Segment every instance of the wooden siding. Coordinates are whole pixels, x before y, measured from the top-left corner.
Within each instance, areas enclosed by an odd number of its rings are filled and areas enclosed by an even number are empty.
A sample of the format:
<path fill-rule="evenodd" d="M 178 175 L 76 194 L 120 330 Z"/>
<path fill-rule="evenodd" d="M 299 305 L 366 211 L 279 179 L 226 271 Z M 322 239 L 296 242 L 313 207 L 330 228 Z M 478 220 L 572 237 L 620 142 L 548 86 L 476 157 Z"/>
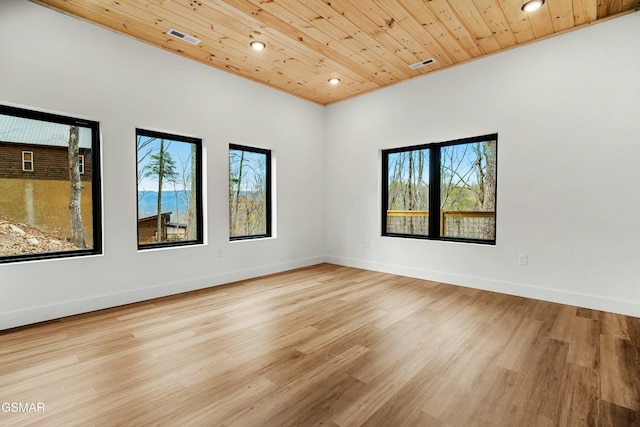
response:
<path fill-rule="evenodd" d="M 68 152 L 66 147 L 47 146 L 32 144 L 21 144 L 2 142 L 0 140 L 0 178 L 33 179 L 69 180 Z M 92 164 L 91 151 L 86 149 L 80 148 L 80 154 L 84 156 L 84 172 L 81 176 L 82 181 L 87 181 L 91 180 L 93 171 Z M 23 171 L 22 158 L 23 151 L 29 151 L 33 153 L 33 171 Z"/>
<path fill-rule="evenodd" d="M 157 215 L 147 217 L 138 219 L 138 235 L 139 243 L 143 244 L 148 243 L 156 243 L 157 219 Z M 163 213 L 161 218 L 162 236 L 162 241 L 167 241 L 167 224 L 170 220 L 171 213 Z"/>

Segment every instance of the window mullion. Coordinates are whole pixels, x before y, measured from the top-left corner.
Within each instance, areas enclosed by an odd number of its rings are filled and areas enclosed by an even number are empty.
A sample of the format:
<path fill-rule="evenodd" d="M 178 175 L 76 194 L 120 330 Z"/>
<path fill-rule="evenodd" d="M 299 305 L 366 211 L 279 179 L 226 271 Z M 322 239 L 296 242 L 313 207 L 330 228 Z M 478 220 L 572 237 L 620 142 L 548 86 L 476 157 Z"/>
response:
<path fill-rule="evenodd" d="M 389 176 L 388 167 L 389 161 L 388 159 L 389 155 L 389 151 L 383 151 L 382 156 L 382 192 L 381 201 L 382 199 L 381 208 L 381 235 L 385 236 L 388 232 L 387 227 L 388 222 L 389 196 L 388 194 L 389 190 Z"/>
<path fill-rule="evenodd" d="M 271 158 L 271 151 L 265 153 L 266 159 L 266 169 L 265 186 L 266 198 L 265 202 L 266 226 L 266 233 L 267 237 L 272 236 L 272 199 L 271 195 L 272 191 Z"/>
<path fill-rule="evenodd" d="M 440 146 L 436 145 L 432 145 L 429 150 L 430 155 L 429 170 L 429 215 L 428 219 L 429 233 L 429 238 L 434 239 L 438 239 L 441 237 L 440 232 L 440 206 L 441 192 L 440 183 L 441 179 L 440 172 L 440 160 Z"/>

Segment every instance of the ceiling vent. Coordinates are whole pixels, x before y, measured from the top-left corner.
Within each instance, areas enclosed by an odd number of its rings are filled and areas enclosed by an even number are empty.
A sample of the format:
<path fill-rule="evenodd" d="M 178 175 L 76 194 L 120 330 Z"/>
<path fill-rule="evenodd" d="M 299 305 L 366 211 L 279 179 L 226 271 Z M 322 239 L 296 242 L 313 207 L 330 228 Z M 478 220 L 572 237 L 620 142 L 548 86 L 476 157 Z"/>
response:
<path fill-rule="evenodd" d="M 429 58 L 410 65 L 409 67 L 414 70 L 436 62 L 434 58 Z"/>
<path fill-rule="evenodd" d="M 166 33 L 168 34 L 188 42 L 194 45 L 198 45 L 201 41 L 201 40 L 194 37 L 188 35 L 180 31 L 179 31 L 172 28 Z"/>

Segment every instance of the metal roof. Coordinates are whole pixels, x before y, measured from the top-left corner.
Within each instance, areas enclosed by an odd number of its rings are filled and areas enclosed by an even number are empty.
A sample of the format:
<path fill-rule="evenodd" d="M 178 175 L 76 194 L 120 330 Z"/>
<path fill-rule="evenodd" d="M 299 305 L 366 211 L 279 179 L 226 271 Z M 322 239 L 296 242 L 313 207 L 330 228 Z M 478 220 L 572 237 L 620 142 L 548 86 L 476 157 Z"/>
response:
<path fill-rule="evenodd" d="M 0 141 L 5 142 L 33 144 L 51 146 L 68 147 L 69 131 L 70 125 L 6 115 L 0 114 Z M 92 148 L 91 133 L 91 129 L 79 126 L 79 148 Z"/>
<path fill-rule="evenodd" d="M 152 219 L 157 219 L 158 215 L 156 214 L 148 216 L 138 218 L 138 222 L 144 221 Z M 169 216 L 173 213 L 171 212 L 164 212 L 160 215 L 163 216 Z"/>

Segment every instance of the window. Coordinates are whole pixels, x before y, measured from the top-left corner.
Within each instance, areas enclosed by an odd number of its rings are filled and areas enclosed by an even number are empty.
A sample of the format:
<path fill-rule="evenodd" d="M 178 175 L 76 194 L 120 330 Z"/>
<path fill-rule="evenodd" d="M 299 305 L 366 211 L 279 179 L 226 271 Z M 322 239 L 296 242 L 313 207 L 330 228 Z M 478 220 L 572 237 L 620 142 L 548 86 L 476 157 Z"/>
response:
<path fill-rule="evenodd" d="M 203 224 L 201 182 L 202 178 L 201 159 L 202 143 L 200 139 L 145 130 L 136 129 L 137 151 L 137 171 L 138 249 L 199 244 L 203 242 L 202 222 Z"/>
<path fill-rule="evenodd" d="M 98 122 L 0 105 L 0 262 L 8 262 L 98 254 L 102 252 L 99 141 L 99 127 Z M 86 172 L 83 176 L 77 173 L 81 156 Z M 38 168 L 33 162 L 38 157 Z"/>
<path fill-rule="evenodd" d="M 84 174 L 84 155 L 79 155 L 78 162 L 79 168 L 79 172 L 80 174 Z"/>
<path fill-rule="evenodd" d="M 271 237 L 271 151 L 231 144 L 229 151 L 229 193 L 230 239 L 234 240 L 265 237 Z"/>
<path fill-rule="evenodd" d="M 33 151 L 22 151 L 22 170 L 31 172 L 34 171 L 33 155 Z"/>
<path fill-rule="evenodd" d="M 495 244 L 497 141 L 497 134 L 459 140 L 386 150 L 382 151 L 383 184 L 382 205 L 382 235 L 389 236 L 422 238 Z"/>

